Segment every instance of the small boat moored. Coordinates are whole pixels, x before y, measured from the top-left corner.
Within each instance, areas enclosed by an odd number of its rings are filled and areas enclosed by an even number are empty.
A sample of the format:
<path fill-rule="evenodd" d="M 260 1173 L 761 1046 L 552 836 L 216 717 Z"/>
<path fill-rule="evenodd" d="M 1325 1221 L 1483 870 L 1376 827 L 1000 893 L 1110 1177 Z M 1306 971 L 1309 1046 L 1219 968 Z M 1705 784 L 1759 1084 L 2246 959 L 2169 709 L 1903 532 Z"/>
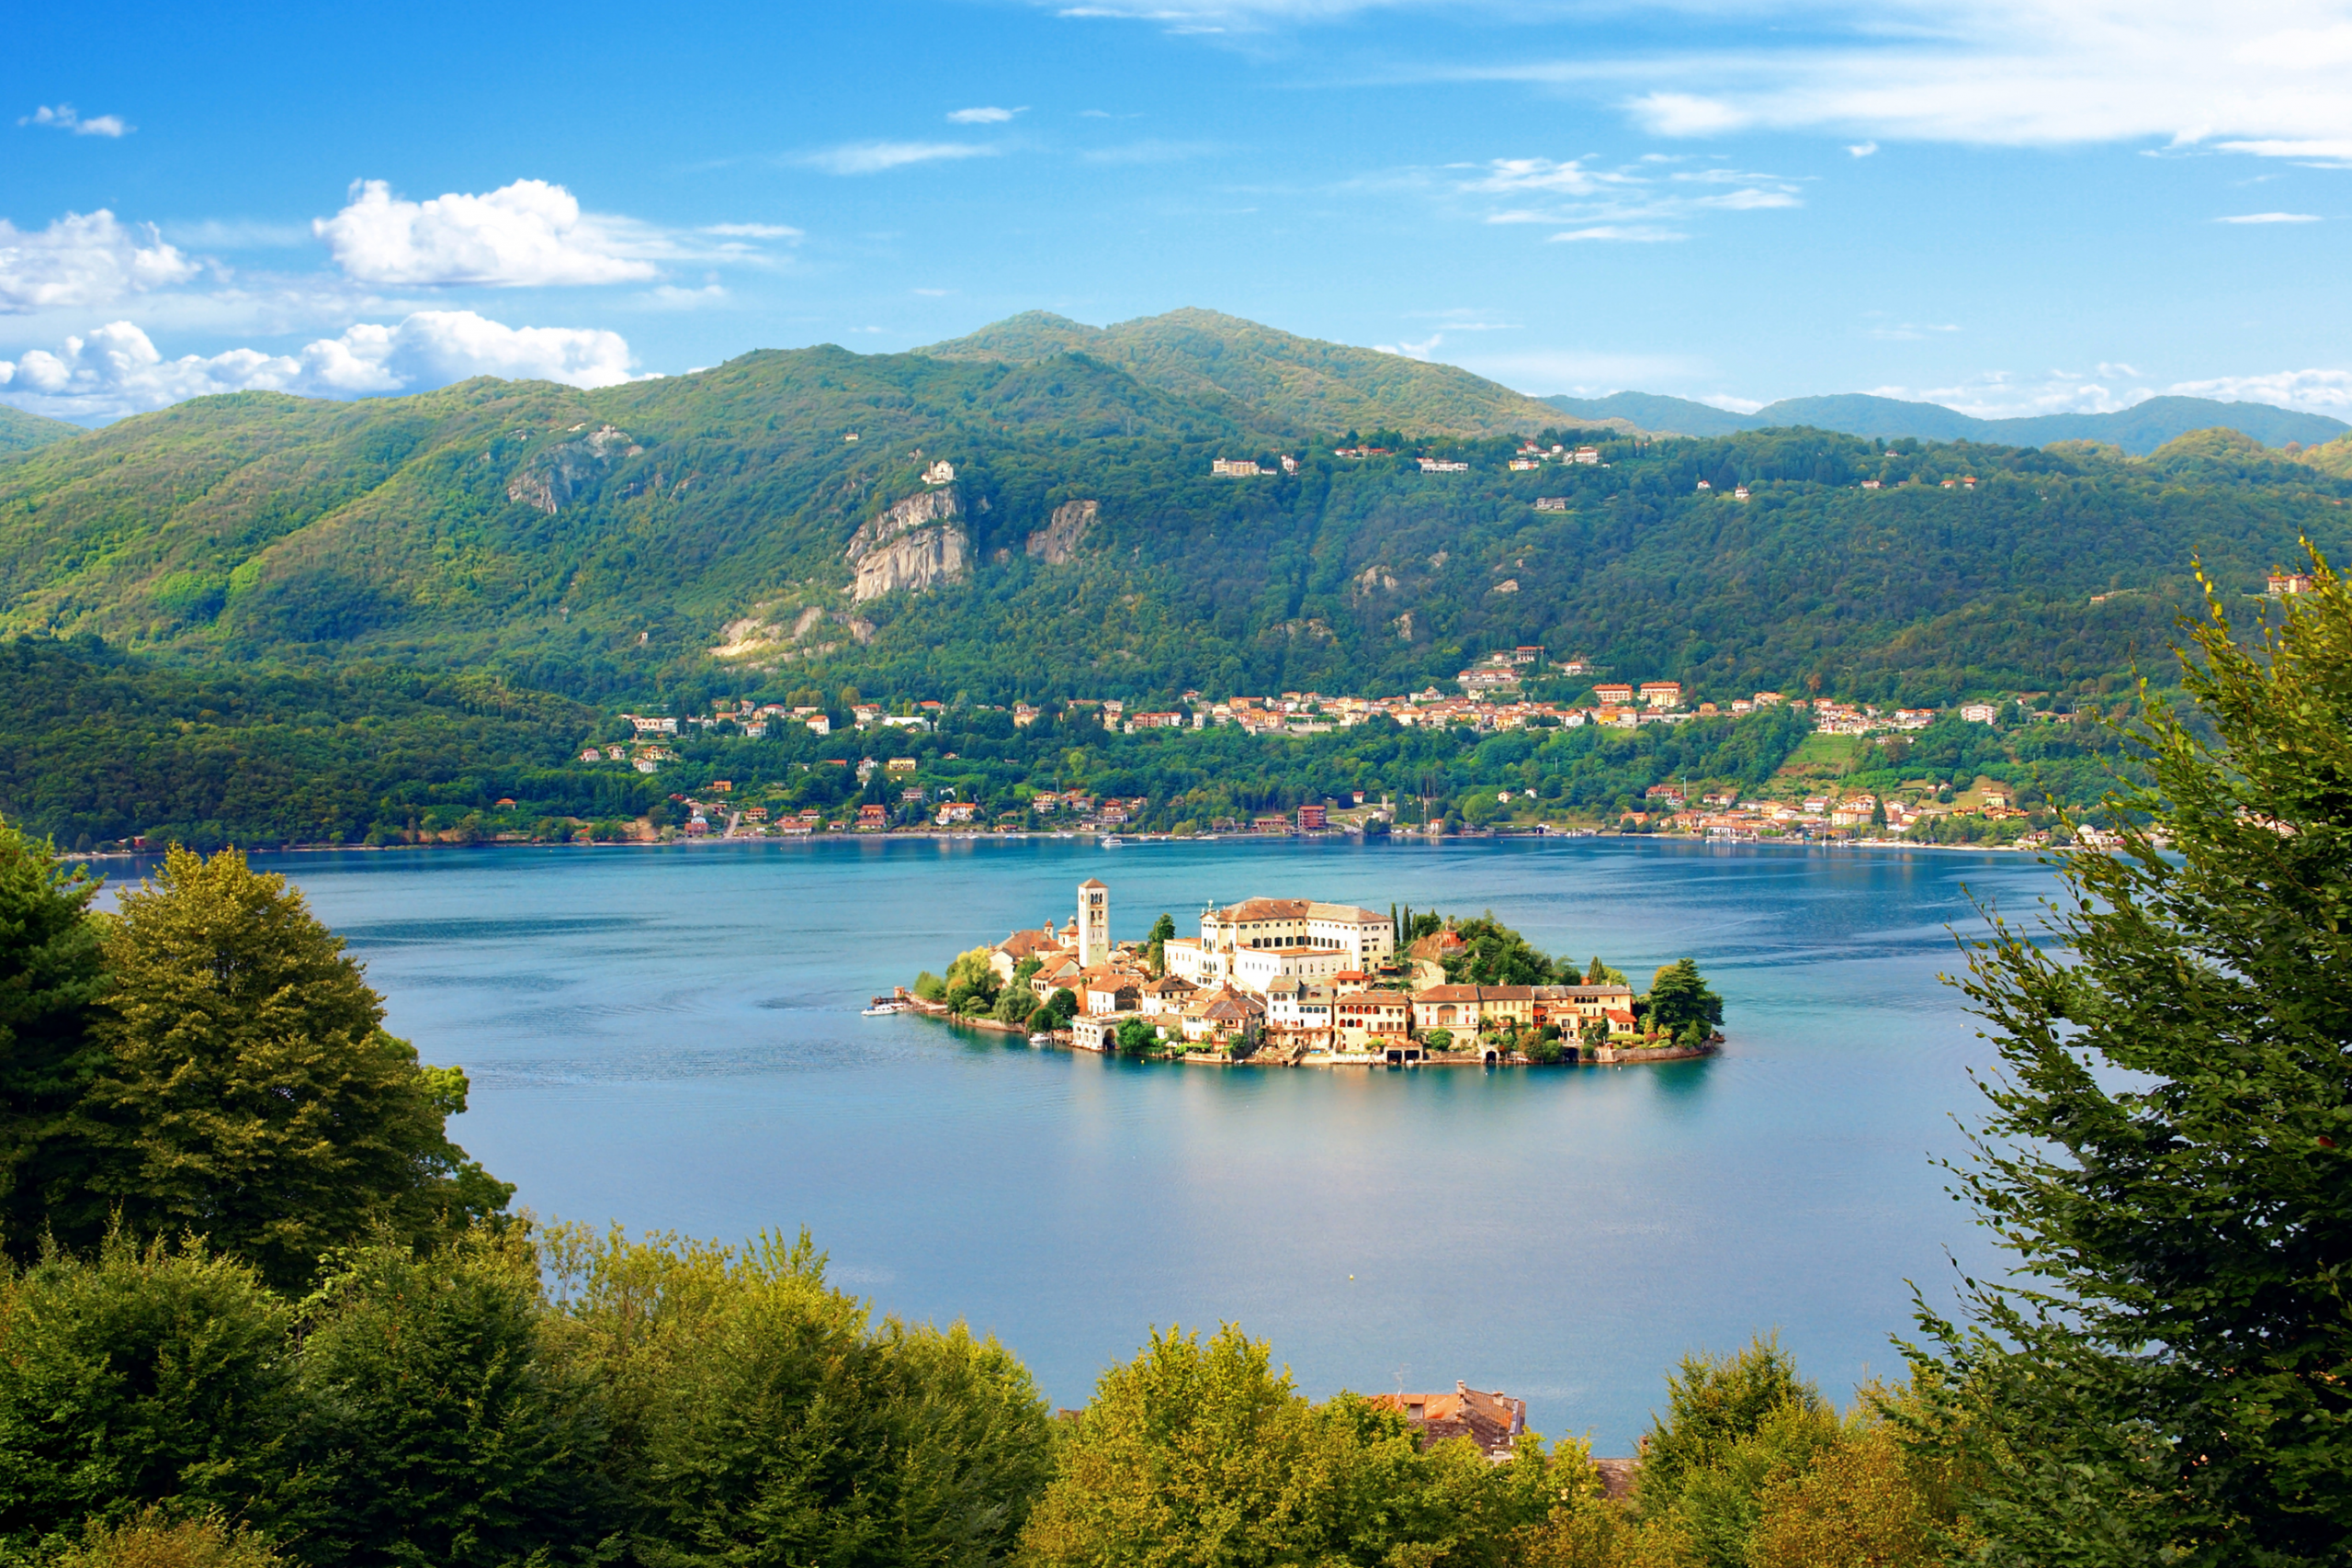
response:
<path fill-rule="evenodd" d="M 863 1010 L 862 1016 L 872 1017 L 888 1016 L 911 1011 L 911 1003 L 895 997 L 875 997 L 868 1007 Z"/>

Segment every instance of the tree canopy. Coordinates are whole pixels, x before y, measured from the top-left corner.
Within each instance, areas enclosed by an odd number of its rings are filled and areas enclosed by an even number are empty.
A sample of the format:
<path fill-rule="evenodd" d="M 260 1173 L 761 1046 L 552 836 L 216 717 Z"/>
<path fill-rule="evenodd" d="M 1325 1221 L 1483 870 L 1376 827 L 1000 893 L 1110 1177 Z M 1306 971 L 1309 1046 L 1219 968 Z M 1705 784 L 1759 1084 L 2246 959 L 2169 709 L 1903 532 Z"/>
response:
<path fill-rule="evenodd" d="M 2352 1321 L 2345 1312 L 2342 1271 L 2352 1252 L 2352 1004 L 2343 987 L 2352 935 L 2352 594 L 2323 559 L 2313 559 L 2314 586 L 2250 642 L 2233 634 L 2218 592 L 2183 653 L 2182 706 L 2155 698 L 2135 737 L 2148 782 L 2118 788 L 2108 815 L 2122 826 L 2119 850 L 2068 857 L 2051 921 L 2057 949 L 2002 919 L 1961 982 L 2000 1054 L 2004 1071 L 1983 1085 L 1991 1109 L 1960 1186 L 2015 1259 L 2014 1283 L 1971 1283 L 1964 1326 L 1922 1314 L 1930 1341 L 1913 1355 L 1938 1396 L 1939 1432 L 1973 1458 L 1990 1562 L 2162 1562 L 2256 1564 L 2338 1561 L 2352 1543 Z"/>

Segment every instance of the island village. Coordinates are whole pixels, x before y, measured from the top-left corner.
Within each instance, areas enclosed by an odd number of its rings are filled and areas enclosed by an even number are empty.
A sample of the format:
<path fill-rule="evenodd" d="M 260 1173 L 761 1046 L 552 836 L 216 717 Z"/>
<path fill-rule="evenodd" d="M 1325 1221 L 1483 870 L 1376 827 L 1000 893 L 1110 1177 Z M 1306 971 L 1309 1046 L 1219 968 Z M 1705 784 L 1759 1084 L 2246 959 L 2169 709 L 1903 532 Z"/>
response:
<path fill-rule="evenodd" d="M 1070 922 L 1047 921 L 958 957 L 945 978 L 929 975 L 874 1006 L 875 1013 L 912 1010 L 1028 1036 L 1031 1043 L 1213 1065 L 1341 1066 L 1605 1065 L 1702 1056 L 1718 1048 L 1720 1009 L 1688 960 L 1663 972 L 1689 971 L 1690 995 L 1713 1004 L 1685 1019 L 1660 1020 L 1623 977 L 1598 964 L 1580 984 L 1478 985 L 1449 982 L 1447 965 L 1468 948 L 1461 930 L 1424 915 L 1431 930 L 1398 948 L 1399 918 L 1352 906 L 1300 898 L 1256 897 L 1201 911 L 1197 936 L 1173 935 L 1168 916 L 1143 942 L 1112 940 L 1110 888 L 1091 877 L 1080 885 Z"/>

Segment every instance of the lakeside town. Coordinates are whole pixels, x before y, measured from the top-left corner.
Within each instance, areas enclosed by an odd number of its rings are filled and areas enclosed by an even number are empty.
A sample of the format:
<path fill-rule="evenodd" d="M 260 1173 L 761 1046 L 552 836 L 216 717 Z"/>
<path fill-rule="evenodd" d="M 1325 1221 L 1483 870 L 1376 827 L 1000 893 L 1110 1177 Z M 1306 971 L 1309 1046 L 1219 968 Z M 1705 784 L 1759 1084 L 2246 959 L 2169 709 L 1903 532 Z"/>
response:
<path fill-rule="evenodd" d="M 1988 773 L 1903 776 L 1909 746 L 1939 725 L 2061 738 L 2106 716 L 2096 704 L 2053 703 L 2049 693 L 2025 692 L 1945 707 L 1883 705 L 1760 690 L 1739 697 L 1696 698 L 1678 681 L 1620 682 L 1599 677 L 1583 660 L 1546 660 L 1540 647 L 1490 654 L 1457 674 L 1455 686 L 1370 699 L 1303 691 L 1212 699 L 1188 690 L 1169 705 L 1143 706 L 1115 699 L 954 705 L 939 701 L 848 704 L 840 728 L 862 733 L 851 754 L 791 764 L 798 773 L 841 768 L 843 792 L 864 797 L 815 807 L 779 800 L 791 790 L 772 781 L 756 800 L 724 778 L 671 795 L 679 819 L 652 825 L 643 838 L 794 838 L 831 833 L 1283 837 L 1403 831 L 1425 836 L 1627 832 L 1719 840 L 1813 842 L 1953 842 L 2032 850 L 2073 842 L 2097 847 L 2109 839 L 2097 825 L 2060 821 L 2030 787 Z M 1443 805 L 1408 791 L 1356 789 L 1268 811 L 1184 819 L 1148 795 L 1023 785 L 993 801 L 957 776 L 960 755 L 917 741 L 955 722 L 1007 722 L 1016 733 L 1046 722 L 1150 741 L 1219 730 L 1274 740 L 1335 735 L 1378 724 L 1473 742 L 1497 736 L 1634 731 L 1772 716 L 1801 727 L 1799 746 L 1766 784 L 1695 775 L 1646 782 L 1601 811 L 1570 812 L 1538 787 L 1458 791 Z M 624 714 L 629 738 L 583 750 L 580 761 L 657 775 L 682 760 L 681 738 L 773 739 L 796 730 L 809 738 L 836 738 L 836 716 L 821 705 L 721 700 L 691 717 Z M 1577 681 L 1580 700 L 1535 698 L 1526 687 Z M 905 755 L 874 741 L 903 736 Z"/>
<path fill-rule="evenodd" d="M 1140 942 L 1113 940 L 1109 886 L 1093 877 L 1080 883 L 1068 925 L 1051 919 L 958 956 L 944 976 L 928 974 L 868 1010 L 877 1015 L 910 1010 L 1028 1037 L 1032 1044 L 1211 1065 L 1344 1066 L 1609 1065 L 1704 1056 L 1719 1047 L 1723 1007 L 1689 958 L 1661 968 L 1645 995 L 1596 957 L 1581 975 L 1568 960 L 1551 961 L 1488 917 L 1462 921 L 1295 897 L 1256 897 L 1201 910 L 1197 936 L 1181 936 L 1166 913 Z"/>

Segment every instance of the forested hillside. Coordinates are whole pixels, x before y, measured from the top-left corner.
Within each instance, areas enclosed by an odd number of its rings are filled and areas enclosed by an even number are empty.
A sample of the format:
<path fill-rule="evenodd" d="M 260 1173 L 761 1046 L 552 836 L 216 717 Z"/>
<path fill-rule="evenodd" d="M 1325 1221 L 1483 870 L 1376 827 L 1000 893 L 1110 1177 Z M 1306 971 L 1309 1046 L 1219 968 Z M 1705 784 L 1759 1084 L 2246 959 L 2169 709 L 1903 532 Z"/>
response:
<path fill-rule="evenodd" d="M 1600 462 L 1511 471 L 1512 439 L 1378 437 L 1396 456 L 1340 458 L 1334 441 L 1221 392 L 1180 396 L 1083 355 L 1016 365 L 822 349 L 751 355 L 707 372 L 597 391 L 480 379 L 416 397 L 344 403 L 260 394 L 197 400 L 0 463 L 0 628 L 75 635 L 190 660 L 285 660 L 322 669 L 356 658 L 493 673 L 512 685 L 599 700 L 642 694 L 721 663 L 912 697 L 1155 696 L 1181 690 L 1392 692 L 1444 681 L 1485 650 L 1530 643 L 1593 659 L 1623 678 L 1677 677 L 1708 691 L 1819 683 L 1823 692 L 1945 702 L 1966 692 L 2116 681 L 2168 641 L 2197 558 L 2228 592 L 2253 593 L 2306 535 L 2329 551 L 2344 541 L 2352 480 L 2223 432 L 2187 436 L 2140 460 L 2092 445 L 2029 448 L 1876 442 L 1801 429 L 1653 442 L 1597 432 Z M 1260 458 L 1260 478 L 1212 478 L 1216 457 Z M 1421 453 L 1466 461 L 1466 473 L 1422 473 Z M 956 465 L 953 483 L 927 486 L 922 472 L 940 457 Z"/>

